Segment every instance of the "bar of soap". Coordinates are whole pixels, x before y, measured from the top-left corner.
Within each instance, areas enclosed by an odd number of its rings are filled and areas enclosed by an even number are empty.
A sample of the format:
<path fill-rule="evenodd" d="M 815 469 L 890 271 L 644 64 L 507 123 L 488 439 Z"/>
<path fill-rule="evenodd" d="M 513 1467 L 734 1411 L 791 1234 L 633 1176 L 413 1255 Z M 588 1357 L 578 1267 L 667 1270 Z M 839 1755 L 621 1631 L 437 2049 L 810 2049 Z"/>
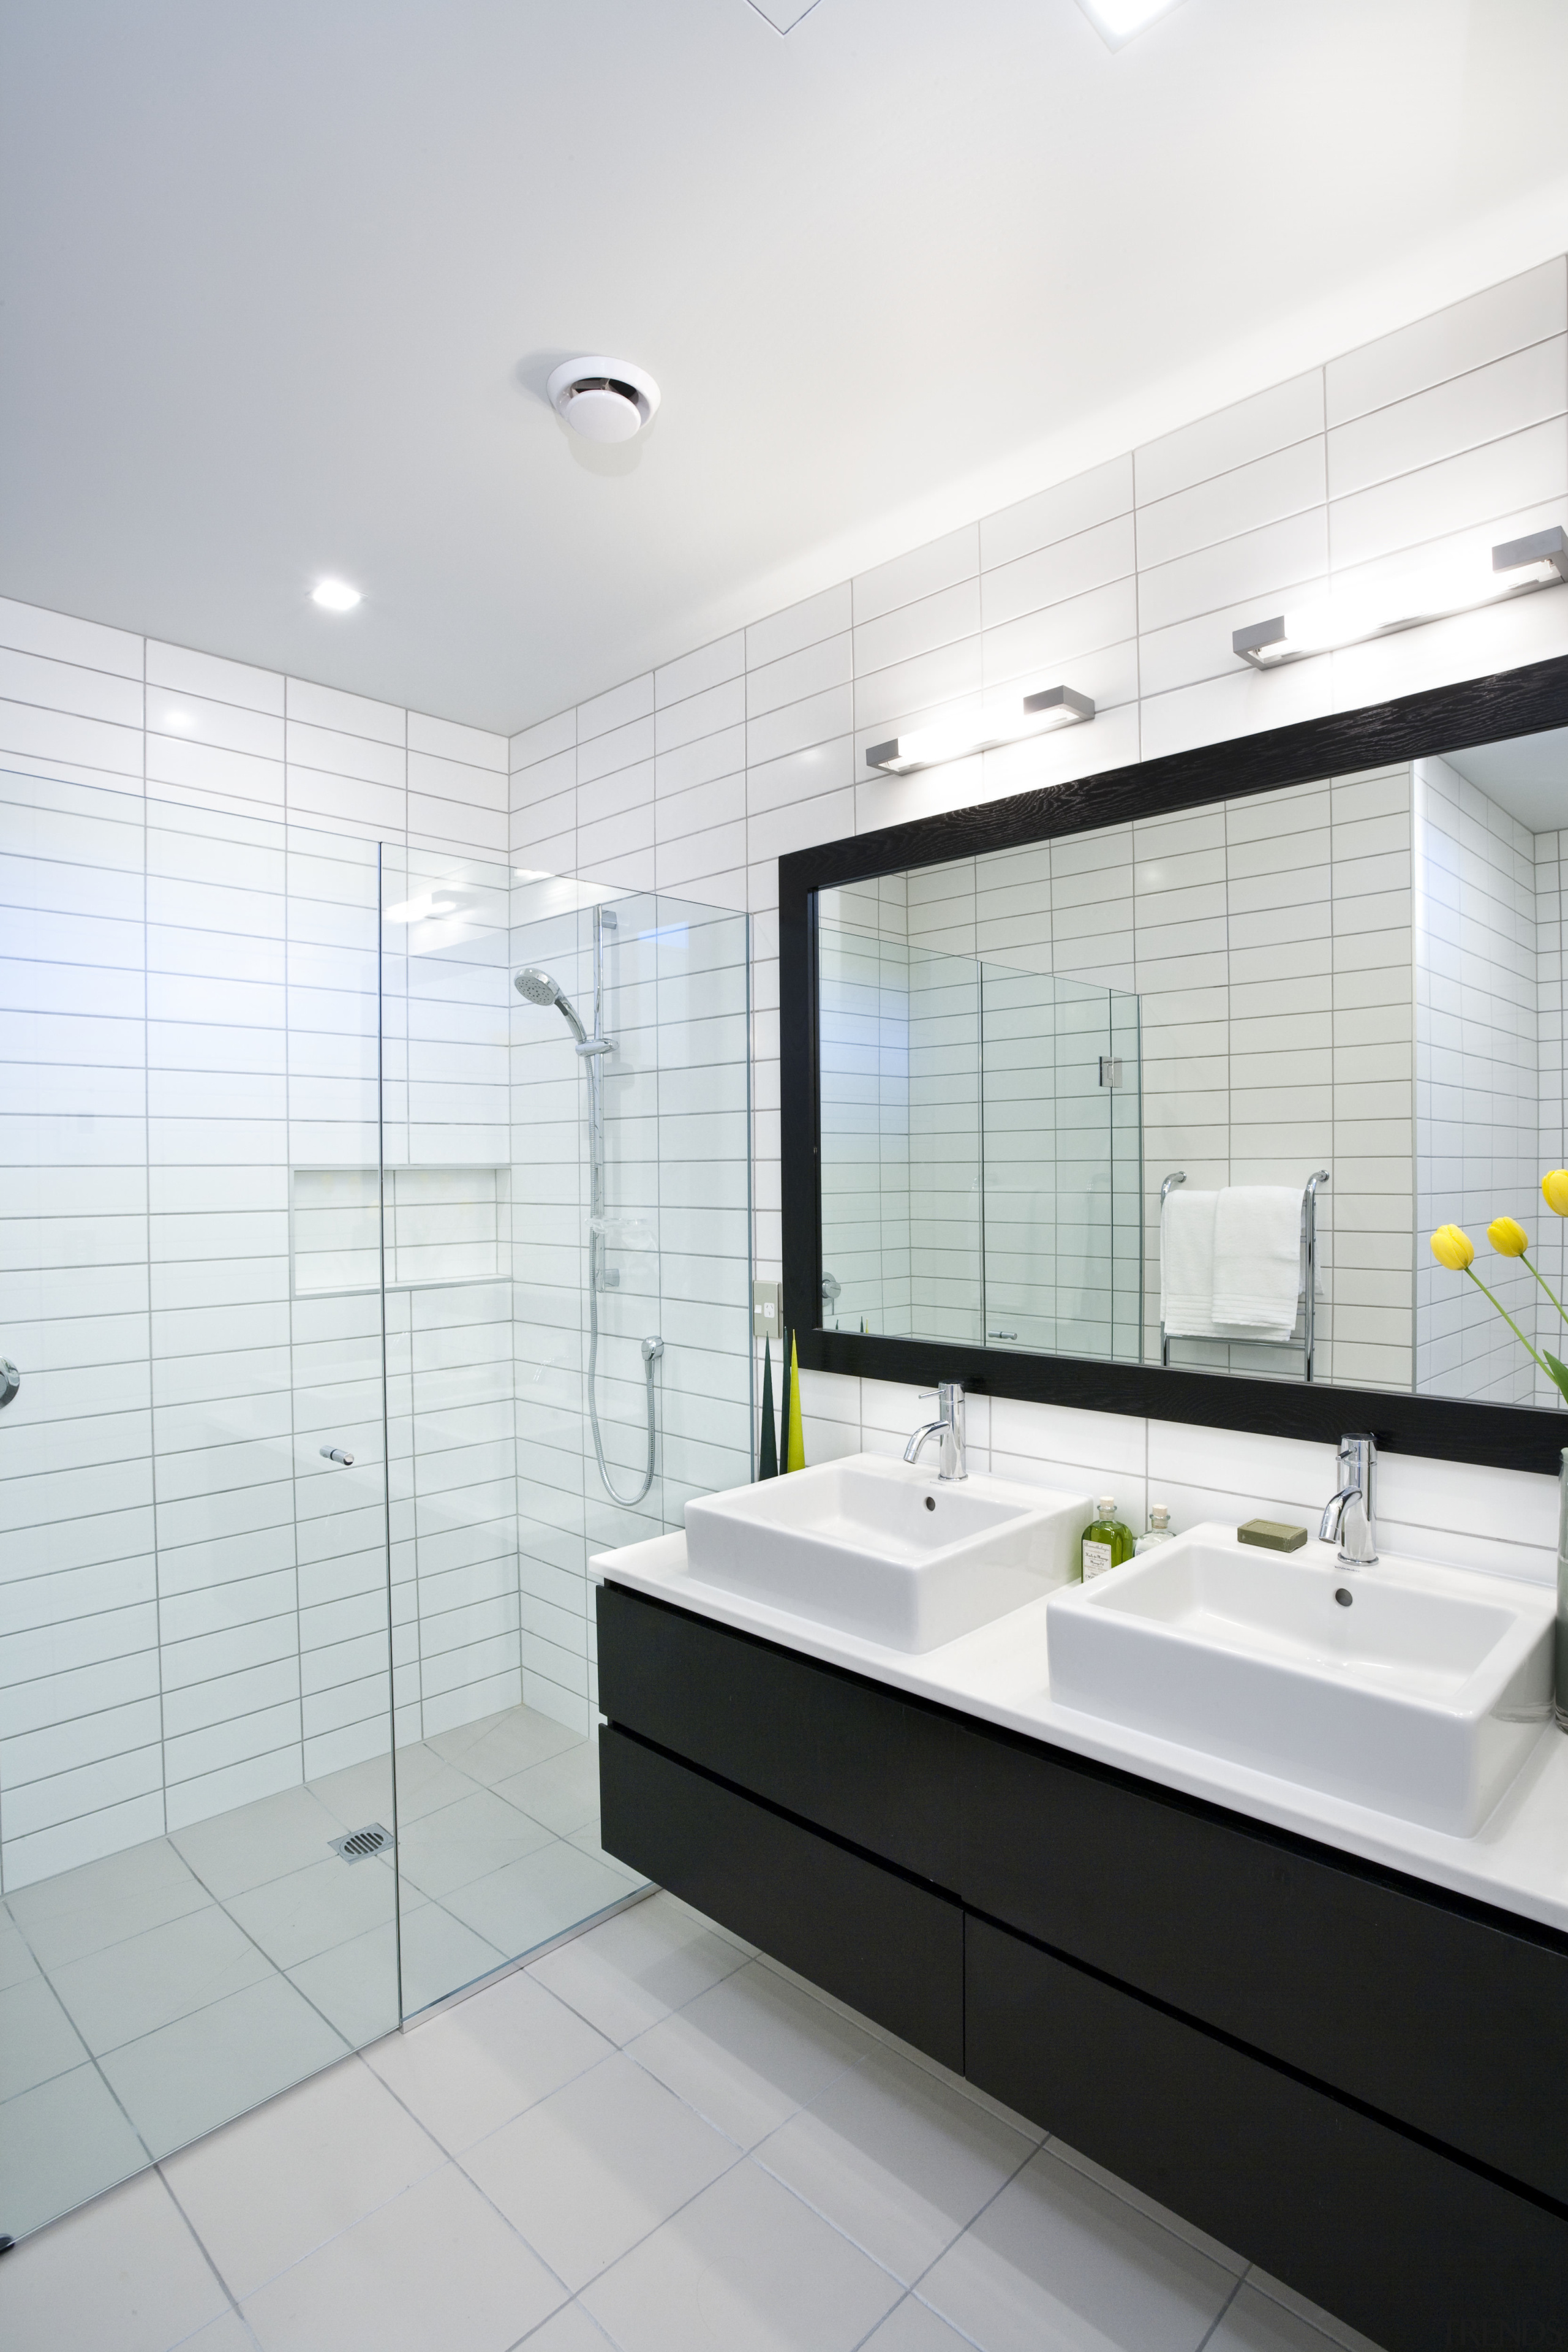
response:
<path fill-rule="evenodd" d="M 1239 1542 L 1280 1552 L 1290 1552 L 1304 1547 L 1308 1540 L 1308 1530 L 1300 1526 L 1256 1518 L 1238 1527 L 1237 1532 Z"/>

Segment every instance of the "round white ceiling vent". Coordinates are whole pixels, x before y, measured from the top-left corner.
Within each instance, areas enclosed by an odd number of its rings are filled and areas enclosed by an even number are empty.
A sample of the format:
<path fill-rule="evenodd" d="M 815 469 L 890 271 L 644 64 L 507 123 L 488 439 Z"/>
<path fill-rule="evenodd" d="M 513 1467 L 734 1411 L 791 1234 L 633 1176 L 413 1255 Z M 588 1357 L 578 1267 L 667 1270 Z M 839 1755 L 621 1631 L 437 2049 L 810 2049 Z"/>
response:
<path fill-rule="evenodd" d="M 655 414 L 661 401 L 658 387 L 647 372 L 624 362 L 599 355 L 573 360 L 556 368 L 548 378 L 547 392 L 552 404 L 572 428 L 590 440 L 604 444 L 625 442 L 635 436 Z"/>

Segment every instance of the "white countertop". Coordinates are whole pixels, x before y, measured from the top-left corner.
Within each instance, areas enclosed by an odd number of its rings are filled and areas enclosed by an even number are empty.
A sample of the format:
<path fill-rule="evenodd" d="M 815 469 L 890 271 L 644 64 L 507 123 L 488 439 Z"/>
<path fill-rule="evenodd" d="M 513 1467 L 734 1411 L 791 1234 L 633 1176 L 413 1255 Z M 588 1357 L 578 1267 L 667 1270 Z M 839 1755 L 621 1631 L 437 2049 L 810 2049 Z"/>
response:
<path fill-rule="evenodd" d="M 590 1564 L 595 1576 L 937 1703 L 1568 1933 L 1568 1738 L 1549 1722 L 1519 1775 L 1477 1834 L 1468 1839 L 1446 1834 L 1060 1705 L 1051 1696 L 1047 1657 L 1047 1599 L 1039 1599 L 939 1648 L 920 1654 L 901 1652 L 699 1581 L 688 1570 L 685 1534 L 679 1532 L 597 1556 Z"/>

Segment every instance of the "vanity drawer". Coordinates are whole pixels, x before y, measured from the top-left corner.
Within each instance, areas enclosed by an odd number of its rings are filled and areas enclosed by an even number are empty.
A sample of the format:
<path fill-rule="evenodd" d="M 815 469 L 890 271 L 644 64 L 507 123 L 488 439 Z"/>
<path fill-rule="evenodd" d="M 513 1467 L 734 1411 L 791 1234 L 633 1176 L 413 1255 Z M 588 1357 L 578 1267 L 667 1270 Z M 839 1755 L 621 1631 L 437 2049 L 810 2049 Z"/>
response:
<path fill-rule="evenodd" d="M 1568 1943 L 1355 1863 L 1057 1754 L 999 1735 L 974 1738 L 968 1767 L 962 1895 L 966 1904 L 1553 2198 L 1568 2204 Z"/>
<path fill-rule="evenodd" d="M 607 1582 L 598 1592 L 599 1705 L 609 1720 L 680 1755 L 718 1776 L 937 1885 L 956 1890 L 959 1864 L 959 1766 L 965 1733 L 947 1717 L 827 1665 Z"/>
<path fill-rule="evenodd" d="M 968 1918 L 966 1940 L 966 2074 L 972 2081 L 1367 2334 L 1388 2352 L 1456 2352 L 1456 2347 L 1553 2344 L 1568 2307 L 1568 2221 L 1521 2195 L 1288 2074 L 984 1921 Z"/>
<path fill-rule="evenodd" d="M 601 1840 L 605 1849 L 766 1952 L 956 2071 L 963 2065 L 963 1916 L 956 1902 L 860 1855 L 610 1727 L 600 1733 Z"/>

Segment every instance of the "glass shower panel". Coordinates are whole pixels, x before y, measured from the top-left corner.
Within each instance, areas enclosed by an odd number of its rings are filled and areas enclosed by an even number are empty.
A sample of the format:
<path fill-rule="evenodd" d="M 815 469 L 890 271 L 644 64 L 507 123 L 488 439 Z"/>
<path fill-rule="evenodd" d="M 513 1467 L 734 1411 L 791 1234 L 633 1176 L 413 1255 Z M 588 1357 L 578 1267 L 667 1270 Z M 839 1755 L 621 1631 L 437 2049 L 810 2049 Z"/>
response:
<path fill-rule="evenodd" d="M 346 1309 L 310 1265 L 321 1187 L 348 1189 L 376 1138 L 376 856 L 375 846 L 55 780 L 0 777 L 0 1010 L 6 1066 L 0 1081 L 0 1347 L 23 1374 L 0 1431 L 0 2231 L 25 2231 L 386 2030 L 399 2014 L 395 1887 L 390 1854 L 359 1832 L 393 1827 L 380 1312 L 376 1281 Z M 360 1194 L 326 1211 L 350 1222 L 349 1245 L 379 1259 L 379 1209 Z M 299 1169 L 318 1172 L 318 1200 L 296 1213 Z"/>

